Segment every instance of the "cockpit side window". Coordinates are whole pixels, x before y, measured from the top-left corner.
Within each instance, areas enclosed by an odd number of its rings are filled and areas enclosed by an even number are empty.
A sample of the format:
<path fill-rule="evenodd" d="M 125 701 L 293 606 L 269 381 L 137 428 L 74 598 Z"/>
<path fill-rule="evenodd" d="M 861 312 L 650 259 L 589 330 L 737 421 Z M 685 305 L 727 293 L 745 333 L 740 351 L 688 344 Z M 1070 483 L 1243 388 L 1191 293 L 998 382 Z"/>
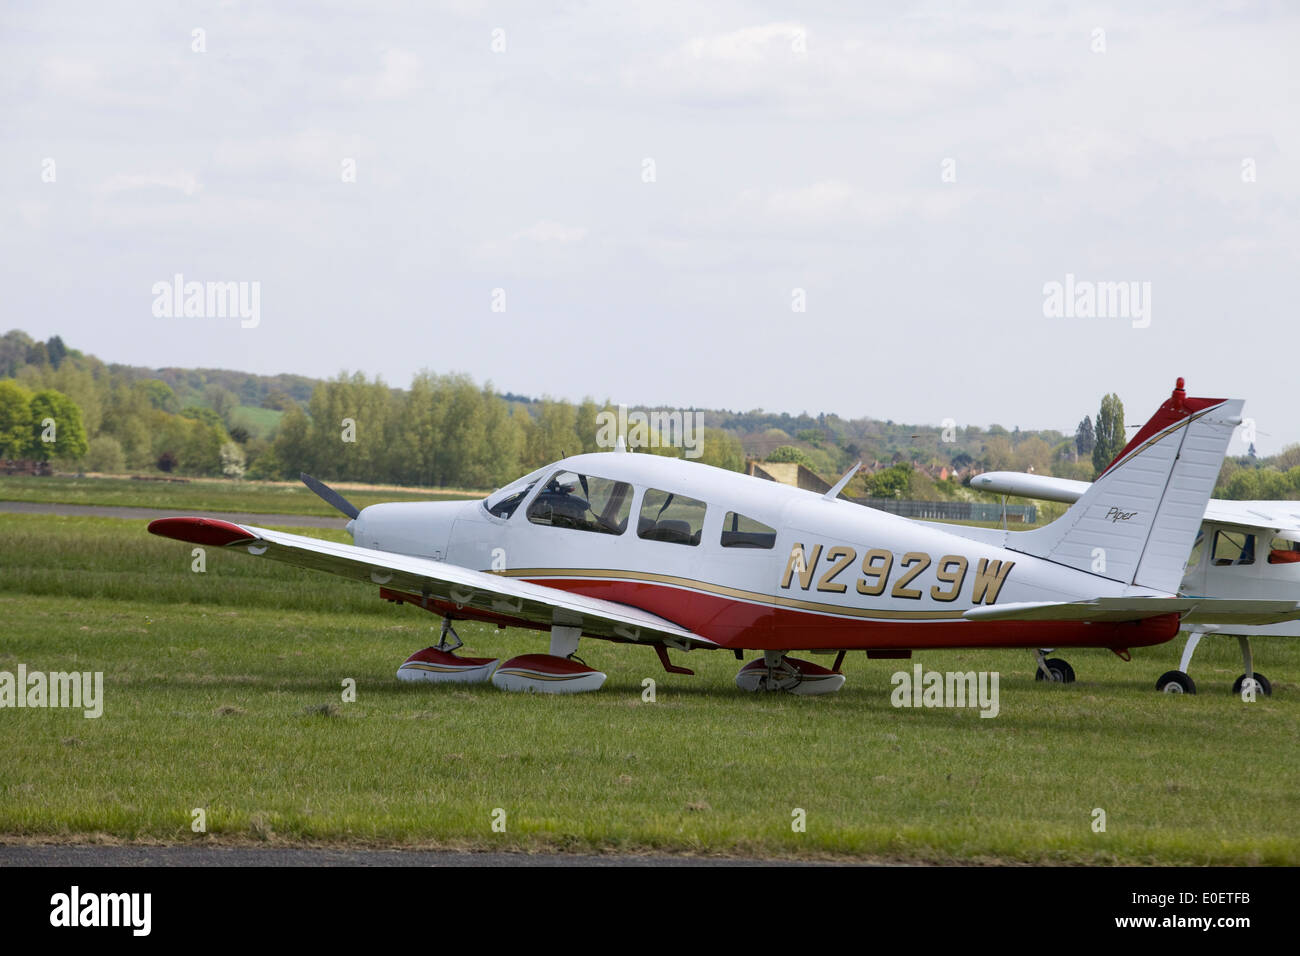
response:
<path fill-rule="evenodd" d="M 696 546 L 700 543 L 707 504 L 702 501 L 681 495 L 648 488 L 643 498 L 638 525 L 638 536 L 643 539 L 661 541 Z"/>
<path fill-rule="evenodd" d="M 1255 549 L 1256 535 L 1242 532 L 1220 530 L 1216 533 L 1213 554 L 1213 566 L 1231 566 L 1252 565 L 1255 560 Z"/>
<path fill-rule="evenodd" d="M 525 488 L 511 493 L 494 504 L 486 504 L 488 512 L 500 518 L 509 518 L 533 487 L 530 483 Z"/>
<path fill-rule="evenodd" d="M 529 521 L 535 524 L 601 533 L 619 535 L 626 530 L 633 493 L 630 483 L 559 470 L 545 485 L 530 504 L 527 512 Z"/>
<path fill-rule="evenodd" d="M 776 533 L 774 529 L 754 519 L 738 513 L 729 511 L 724 516 L 721 533 L 721 546 L 728 548 L 748 548 L 771 549 L 775 547 Z"/>

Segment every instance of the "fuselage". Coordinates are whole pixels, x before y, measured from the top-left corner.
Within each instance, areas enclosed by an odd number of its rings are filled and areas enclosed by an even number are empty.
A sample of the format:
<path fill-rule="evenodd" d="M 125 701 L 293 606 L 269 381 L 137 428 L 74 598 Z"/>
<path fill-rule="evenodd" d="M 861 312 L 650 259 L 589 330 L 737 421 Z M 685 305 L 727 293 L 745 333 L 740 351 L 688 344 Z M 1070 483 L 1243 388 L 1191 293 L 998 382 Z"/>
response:
<path fill-rule="evenodd" d="M 365 508 L 350 527 L 359 546 L 427 557 L 642 608 L 730 649 L 864 649 L 884 652 L 939 647 L 1134 647 L 1166 642 L 1178 632 L 1174 615 L 1134 623 L 1032 622 L 978 622 L 962 619 L 963 612 L 978 605 L 1160 594 L 1012 550 L 976 533 L 910 520 L 851 503 L 681 459 L 613 452 L 573 456 L 538 471 L 479 502 L 382 504 Z"/>
<path fill-rule="evenodd" d="M 1251 528 L 1206 519 L 1192 552 L 1180 590 L 1182 594 L 1217 598 L 1267 600 L 1297 600 L 1300 596 L 1300 553 L 1294 531 L 1281 532 L 1265 526 Z M 1267 625 L 1235 625 L 1216 629 L 1227 633 L 1245 635 L 1300 636 L 1300 621 L 1293 620 Z M 1293 505 L 1293 502 L 1260 502 L 1262 506 Z M 1234 504 L 1249 505 L 1249 501 Z"/>

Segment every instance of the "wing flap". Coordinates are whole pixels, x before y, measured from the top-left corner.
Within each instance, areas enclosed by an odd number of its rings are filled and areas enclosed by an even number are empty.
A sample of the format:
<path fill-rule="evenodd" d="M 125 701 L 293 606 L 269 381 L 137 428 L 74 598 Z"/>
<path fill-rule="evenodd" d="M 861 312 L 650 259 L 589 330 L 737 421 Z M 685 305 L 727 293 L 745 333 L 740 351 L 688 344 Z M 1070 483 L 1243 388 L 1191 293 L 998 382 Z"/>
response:
<path fill-rule="evenodd" d="M 641 609 L 432 560 L 206 518 L 180 517 L 154 520 L 149 526 L 149 532 L 183 541 L 238 550 L 243 548 L 253 555 L 458 605 L 466 609 L 511 617 L 541 626 L 580 626 L 588 635 L 644 642 L 660 642 L 666 638 L 687 646 L 715 646 L 715 642 Z"/>

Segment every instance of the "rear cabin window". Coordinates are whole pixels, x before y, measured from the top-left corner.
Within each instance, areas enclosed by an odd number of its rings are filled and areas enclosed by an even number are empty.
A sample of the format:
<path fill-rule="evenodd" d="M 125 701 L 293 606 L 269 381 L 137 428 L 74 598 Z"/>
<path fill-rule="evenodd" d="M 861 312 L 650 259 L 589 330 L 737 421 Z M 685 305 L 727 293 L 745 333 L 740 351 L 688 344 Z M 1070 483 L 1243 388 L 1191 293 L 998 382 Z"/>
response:
<path fill-rule="evenodd" d="M 640 538 L 694 546 L 700 543 L 706 507 L 704 502 L 678 494 L 648 488 L 644 496 L 638 522 L 638 534 Z"/>
<path fill-rule="evenodd" d="M 776 530 L 756 520 L 735 512 L 727 512 L 723 521 L 721 533 L 721 546 L 728 548 L 746 548 L 771 549 L 775 547 Z"/>
<path fill-rule="evenodd" d="M 628 483 L 561 470 L 551 478 L 530 504 L 527 512 L 528 520 L 532 523 L 592 532 L 618 535 L 626 531 L 632 496 L 632 486 Z"/>
<path fill-rule="evenodd" d="M 1213 557 L 1213 565 L 1218 566 L 1250 565 L 1254 563 L 1256 535 L 1242 532 L 1218 531 L 1215 538 Z"/>
<path fill-rule="evenodd" d="M 1268 564 L 1279 564 L 1300 563 L 1300 543 L 1293 534 L 1274 536 L 1270 546 Z"/>

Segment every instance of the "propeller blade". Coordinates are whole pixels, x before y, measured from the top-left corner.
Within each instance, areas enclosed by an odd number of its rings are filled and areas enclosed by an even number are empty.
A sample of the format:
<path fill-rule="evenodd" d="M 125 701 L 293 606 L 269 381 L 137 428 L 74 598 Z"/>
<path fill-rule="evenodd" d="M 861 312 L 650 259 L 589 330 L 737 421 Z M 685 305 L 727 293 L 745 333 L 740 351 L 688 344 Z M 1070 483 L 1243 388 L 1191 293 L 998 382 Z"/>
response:
<path fill-rule="evenodd" d="M 359 514 L 359 510 L 343 496 L 323 483 L 304 473 L 300 473 L 300 478 L 304 484 L 326 502 L 351 519 L 356 519 Z"/>

